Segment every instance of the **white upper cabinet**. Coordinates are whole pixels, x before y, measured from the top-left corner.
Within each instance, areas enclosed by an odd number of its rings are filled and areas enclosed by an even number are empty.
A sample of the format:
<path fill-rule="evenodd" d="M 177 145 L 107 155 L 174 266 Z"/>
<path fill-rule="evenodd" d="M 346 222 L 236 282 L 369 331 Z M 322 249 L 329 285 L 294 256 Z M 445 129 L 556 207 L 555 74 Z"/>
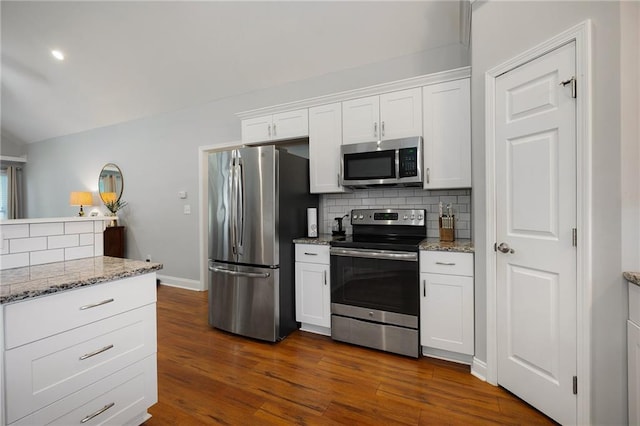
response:
<path fill-rule="evenodd" d="M 470 85 L 469 78 L 457 80 L 427 86 L 423 87 L 424 134 L 424 168 L 425 172 L 424 189 L 466 188 L 471 187 Z"/>
<path fill-rule="evenodd" d="M 340 164 L 340 146 L 342 142 L 342 104 L 338 103 L 309 108 L 309 143 L 310 193 L 329 193 L 344 192 L 344 188 L 339 184 Z"/>
<path fill-rule="evenodd" d="M 307 108 L 298 110 L 242 120 L 242 143 L 252 143 L 295 138 L 308 136 L 309 129 L 308 116 Z"/>
<path fill-rule="evenodd" d="M 421 88 L 414 88 L 363 98 L 349 100 L 342 103 L 343 111 L 343 144 L 349 144 L 401 138 L 411 136 L 418 136 L 422 134 L 422 115 Z"/>

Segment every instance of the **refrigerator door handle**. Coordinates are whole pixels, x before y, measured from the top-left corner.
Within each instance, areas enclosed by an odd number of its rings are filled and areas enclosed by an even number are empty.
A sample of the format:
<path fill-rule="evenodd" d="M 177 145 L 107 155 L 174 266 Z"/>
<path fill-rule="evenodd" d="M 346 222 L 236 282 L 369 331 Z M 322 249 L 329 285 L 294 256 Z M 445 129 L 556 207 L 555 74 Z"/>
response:
<path fill-rule="evenodd" d="M 238 208 L 239 212 L 237 212 L 239 218 L 236 218 L 240 220 L 239 230 L 238 253 L 243 255 L 244 235 L 245 222 L 244 218 L 245 202 L 244 193 L 245 195 L 244 184 L 245 180 L 243 163 L 240 156 L 238 154 Z"/>
<path fill-rule="evenodd" d="M 232 251 L 234 256 L 237 255 L 237 178 L 236 167 L 237 155 L 238 151 L 233 149 L 232 154 L 232 159 L 230 167 L 231 185 L 231 235 Z"/>
<path fill-rule="evenodd" d="M 239 276 L 251 278 L 267 278 L 271 276 L 271 273 L 265 272 L 267 273 L 240 272 L 212 266 L 209 266 L 209 271 L 216 272 L 235 276 Z"/>

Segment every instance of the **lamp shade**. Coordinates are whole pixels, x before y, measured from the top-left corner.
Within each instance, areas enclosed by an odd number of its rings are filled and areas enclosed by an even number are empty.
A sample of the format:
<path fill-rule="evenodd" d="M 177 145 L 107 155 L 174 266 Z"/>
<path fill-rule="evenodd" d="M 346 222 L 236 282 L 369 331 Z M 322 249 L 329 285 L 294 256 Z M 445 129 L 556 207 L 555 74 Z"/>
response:
<path fill-rule="evenodd" d="M 71 192 L 70 197 L 70 206 L 88 206 L 92 205 L 92 192 Z"/>

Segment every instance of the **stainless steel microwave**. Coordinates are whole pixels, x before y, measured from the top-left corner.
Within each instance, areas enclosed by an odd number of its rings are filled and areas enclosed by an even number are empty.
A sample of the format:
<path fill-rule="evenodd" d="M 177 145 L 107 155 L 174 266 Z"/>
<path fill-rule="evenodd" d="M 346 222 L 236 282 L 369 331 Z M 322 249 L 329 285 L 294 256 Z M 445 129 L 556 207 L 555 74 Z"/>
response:
<path fill-rule="evenodd" d="M 348 187 L 368 187 L 380 185 L 397 186 L 421 186 L 423 181 L 422 164 L 422 136 L 346 145 L 341 145 L 341 185 Z"/>

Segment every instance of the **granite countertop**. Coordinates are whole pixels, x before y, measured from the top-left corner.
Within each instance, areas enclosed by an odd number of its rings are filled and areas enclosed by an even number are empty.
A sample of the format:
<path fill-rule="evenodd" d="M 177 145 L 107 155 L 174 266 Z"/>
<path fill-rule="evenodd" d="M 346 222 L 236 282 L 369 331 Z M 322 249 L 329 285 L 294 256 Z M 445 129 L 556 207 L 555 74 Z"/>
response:
<path fill-rule="evenodd" d="M 144 274 L 162 269 L 163 264 L 104 256 L 25 267 L 9 269 L 0 271 L 0 304 L 12 302 L 90 285 Z"/>
<path fill-rule="evenodd" d="M 329 245 L 331 241 L 335 238 L 344 238 L 342 237 L 334 237 L 329 234 L 321 234 L 316 238 L 306 237 L 302 237 L 294 239 L 292 243 L 299 244 L 308 244 L 325 245 Z"/>
<path fill-rule="evenodd" d="M 640 272 L 623 272 L 623 275 L 625 279 L 631 283 L 635 284 L 640 286 Z"/>
<path fill-rule="evenodd" d="M 437 238 L 427 238 L 420 243 L 419 250 L 434 251 L 448 251 L 453 252 L 474 253 L 474 248 L 473 243 L 468 239 L 457 240 L 452 242 L 442 242 Z M 294 239 L 292 243 L 299 244 L 306 244 L 329 245 L 334 238 L 343 238 L 341 237 L 334 237 L 328 234 L 322 234 L 317 238 L 311 238 L 303 237 Z"/>
<path fill-rule="evenodd" d="M 451 252 L 474 253 L 474 247 L 472 241 L 469 239 L 462 239 L 456 240 L 452 242 L 445 242 L 441 241 L 437 238 L 427 238 L 420 243 L 420 250 L 433 251 L 446 251 Z"/>

